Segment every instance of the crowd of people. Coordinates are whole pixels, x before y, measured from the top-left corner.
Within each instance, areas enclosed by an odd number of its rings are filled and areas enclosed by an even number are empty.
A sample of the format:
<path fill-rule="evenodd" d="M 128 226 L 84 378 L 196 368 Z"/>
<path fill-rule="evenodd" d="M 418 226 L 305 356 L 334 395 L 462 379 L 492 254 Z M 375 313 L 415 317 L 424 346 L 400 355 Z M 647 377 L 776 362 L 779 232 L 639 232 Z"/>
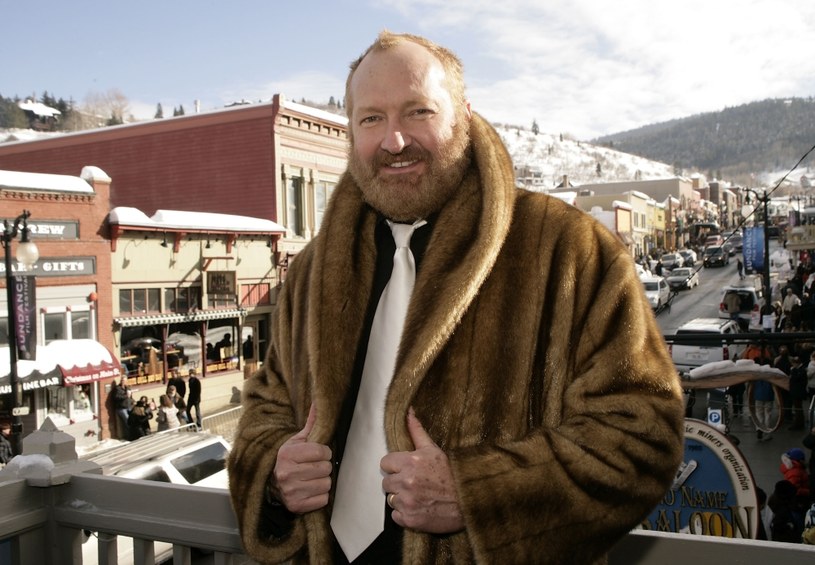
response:
<path fill-rule="evenodd" d="M 186 377 L 182 377 L 177 369 L 168 380 L 165 393 L 160 396 L 158 403 L 144 395 L 135 400 L 125 375 L 118 382 L 114 384 L 110 394 L 115 415 L 116 438 L 124 440 L 135 440 L 152 432 L 151 420 L 156 420 L 156 431 L 163 431 L 177 428 L 192 423 L 201 429 L 201 382 L 194 370 L 189 370 Z M 193 408 L 196 413 L 193 418 Z"/>
<path fill-rule="evenodd" d="M 752 359 L 759 364 L 772 366 L 782 371 L 790 377 L 789 391 L 773 387 L 766 381 L 754 381 L 753 395 L 758 441 L 770 441 L 774 436 L 766 430 L 776 427 L 774 406 L 780 407 L 785 420 L 790 420 L 789 431 L 805 430 L 806 417 L 804 405 L 808 406 L 815 391 L 815 386 L 808 386 L 808 377 L 815 384 L 815 353 L 810 344 L 779 345 L 775 356 L 771 347 L 755 343 L 749 345 L 741 357 Z M 796 446 L 785 450 L 780 456 L 779 477 L 763 509 L 759 538 L 777 541 L 815 544 L 815 461 L 811 453 L 808 459 L 804 450 Z M 735 415 L 742 413 L 745 384 L 728 387 L 728 395 L 732 397 Z M 815 446 L 815 424 L 811 422 L 808 433 L 800 442 L 811 451 Z M 783 398 L 776 398 L 776 391 L 780 392 Z"/>

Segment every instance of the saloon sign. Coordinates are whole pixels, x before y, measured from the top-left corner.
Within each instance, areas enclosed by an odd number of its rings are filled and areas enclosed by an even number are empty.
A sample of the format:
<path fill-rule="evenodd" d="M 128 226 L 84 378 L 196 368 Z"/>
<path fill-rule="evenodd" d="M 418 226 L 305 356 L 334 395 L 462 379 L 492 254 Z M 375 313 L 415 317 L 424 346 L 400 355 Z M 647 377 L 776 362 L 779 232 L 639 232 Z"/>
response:
<path fill-rule="evenodd" d="M 684 459 L 678 470 L 673 484 L 660 503 L 640 526 L 644 529 L 675 533 L 684 533 L 745 539 L 755 539 L 758 531 L 759 515 L 756 490 L 753 477 L 746 461 L 739 450 L 725 435 L 701 420 L 685 419 L 685 446 Z"/>

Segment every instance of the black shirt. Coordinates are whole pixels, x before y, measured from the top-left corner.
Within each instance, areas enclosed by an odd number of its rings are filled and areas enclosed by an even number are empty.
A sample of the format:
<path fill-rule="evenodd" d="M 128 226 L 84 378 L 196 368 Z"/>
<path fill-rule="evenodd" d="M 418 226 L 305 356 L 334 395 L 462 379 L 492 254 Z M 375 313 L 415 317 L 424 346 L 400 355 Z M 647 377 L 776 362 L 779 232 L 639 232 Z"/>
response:
<path fill-rule="evenodd" d="M 367 308 L 361 337 L 358 344 L 349 392 L 344 402 L 335 436 L 334 462 L 337 469 L 340 465 L 356 402 L 367 352 L 369 338 L 374 316 L 381 296 L 390 278 L 393 268 L 393 259 L 396 247 L 390 228 L 384 218 L 380 218 L 375 227 L 375 241 L 377 255 L 373 285 Z M 401 559 L 402 528 L 392 521 L 391 509 L 383 499 L 386 509 L 384 530 L 365 551 L 354 560 L 354 564 L 400 563 Z M 429 222 L 416 229 L 411 237 L 410 247 L 413 254 L 417 273 L 432 231 L 432 226 Z M 348 561 L 338 543 L 334 539 L 334 564 L 347 565 Z"/>
<path fill-rule="evenodd" d="M 333 452 L 336 477 L 340 465 L 352 419 L 365 361 L 370 334 L 374 316 L 380 297 L 390 278 L 393 267 L 393 258 L 396 247 L 391 231 L 384 218 L 380 217 L 376 224 L 374 237 L 377 254 L 373 284 L 355 359 L 349 391 L 341 410 L 336 431 Z M 401 563 L 402 528 L 393 522 L 390 509 L 383 498 L 386 509 L 384 530 L 364 552 L 353 561 L 354 565 L 390 563 Z M 261 535 L 280 538 L 285 536 L 290 530 L 294 515 L 278 502 L 269 500 L 264 506 L 261 522 Z M 413 254 L 417 274 L 433 229 L 432 219 L 428 219 L 426 224 L 416 229 L 411 238 L 410 247 Z M 333 541 L 334 564 L 347 565 L 348 561 L 337 541 Z"/>

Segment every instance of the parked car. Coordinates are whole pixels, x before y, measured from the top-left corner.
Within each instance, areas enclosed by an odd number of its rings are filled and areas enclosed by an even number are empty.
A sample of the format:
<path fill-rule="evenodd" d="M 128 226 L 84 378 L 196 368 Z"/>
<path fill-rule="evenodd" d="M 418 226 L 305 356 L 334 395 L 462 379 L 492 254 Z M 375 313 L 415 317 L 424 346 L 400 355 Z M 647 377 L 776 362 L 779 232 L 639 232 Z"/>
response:
<path fill-rule="evenodd" d="M 675 268 L 684 266 L 684 260 L 681 254 L 677 253 L 668 253 L 662 255 L 660 259 L 664 269 L 671 270 Z"/>
<path fill-rule="evenodd" d="M 764 297 L 761 288 L 761 282 L 759 277 L 749 277 L 735 285 L 730 285 L 723 287 L 720 301 L 718 318 L 732 318 L 726 309 L 725 299 L 728 295 L 734 293 L 738 295 L 740 307 L 737 317 L 742 329 L 757 330 L 761 330 L 760 312 L 764 304 Z"/>
<path fill-rule="evenodd" d="M 679 372 L 687 372 L 692 369 L 711 362 L 726 360 L 737 357 L 743 350 L 745 346 L 739 346 L 723 342 L 715 344 L 704 344 L 700 345 L 673 343 L 670 348 L 674 364 Z M 724 335 L 740 333 L 740 328 L 737 322 L 733 320 L 724 320 L 717 318 L 696 318 L 686 323 L 677 329 L 676 335 L 701 334 L 719 334 Z"/>
<path fill-rule="evenodd" d="M 694 250 L 690 249 L 682 249 L 677 251 L 683 258 L 684 262 L 684 266 L 689 267 L 693 267 L 697 260 L 697 254 Z"/>
<path fill-rule="evenodd" d="M 716 246 L 705 247 L 703 254 L 703 263 L 705 267 L 722 266 L 729 264 L 730 256 L 728 247 L 724 245 L 714 245 Z"/>
<path fill-rule="evenodd" d="M 670 289 L 664 277 L 658 276 L 652 276 L 650 277 L 641 277 L 644 286 L 645 292 L 653 310 L 657 310 L 668 302 L 670 294 Z"/>
<path fill-rule="evenodd" d="M 102 467 L 103 474 L 126 478 L 221 489 L 228 489 L 228 478 L 225 464 L 230 445 L 222 436 L 204 432 L 190 432 L 172 430 L 146 436 L 134 441 L 120 444 L 109 448 L 84 454 L 81 459 L 95 462 Z M 121 565 L 129 565 L 134 563 L 132 538 L 119 535 L 117 562 Z M 157 541 L 154 545 L 154 563 L 164 563 L 172 560 L 173 550 L 172 544 Z M 83 563 L 97 563 L 98 545 L 95 540 L 96 533 L 92 533 L 83 546 Z"/>
<path fill-rule="evenodd" d="M 691 268 L 687 267 L 683 267 L 672 270 L 669 275 L 665 277 L 668 284 L 672 290 L 691 289 L 700 284 L 698 272 Z"/>

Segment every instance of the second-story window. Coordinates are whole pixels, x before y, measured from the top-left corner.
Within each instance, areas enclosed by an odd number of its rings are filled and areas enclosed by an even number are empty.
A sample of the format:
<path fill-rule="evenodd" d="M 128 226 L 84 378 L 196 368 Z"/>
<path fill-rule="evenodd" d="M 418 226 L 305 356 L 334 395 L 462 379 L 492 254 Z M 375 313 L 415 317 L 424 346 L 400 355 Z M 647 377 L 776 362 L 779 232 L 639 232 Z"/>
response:
<path fill-rule="evenodd" d="M 126 315 L 131 314 L 135 315 L 147 313 L 156 313 L 160 312 L 160 289 L 156 288 L 140 288 L 138 289 L 120 289 L 119 294 L 119 308 L 120 314 Z"/>
<path fill-rule="evenodd" d="M 314 229 L 315 233 L 319 230 L 328 202 L 335 186 L 333 183 L 321 182 L 315 186 L 315 220 Z"/>
<path fill-rule="evenodd" d="M 201 308 L 201 296 L 200 287 L 181 287 L 177 288 L 164 288 L 164 310 L 170 312 L 180 312 L 185 313 L 192 310 Z"/>
<path fill-rule="evenodd" d="M 302 200 L 302 195 L 303 177 L 289 177 L 286 186 L 286 226 L 294 236 L 303 236 L 303 224 L 302 215 L 303 211 Z"/>

